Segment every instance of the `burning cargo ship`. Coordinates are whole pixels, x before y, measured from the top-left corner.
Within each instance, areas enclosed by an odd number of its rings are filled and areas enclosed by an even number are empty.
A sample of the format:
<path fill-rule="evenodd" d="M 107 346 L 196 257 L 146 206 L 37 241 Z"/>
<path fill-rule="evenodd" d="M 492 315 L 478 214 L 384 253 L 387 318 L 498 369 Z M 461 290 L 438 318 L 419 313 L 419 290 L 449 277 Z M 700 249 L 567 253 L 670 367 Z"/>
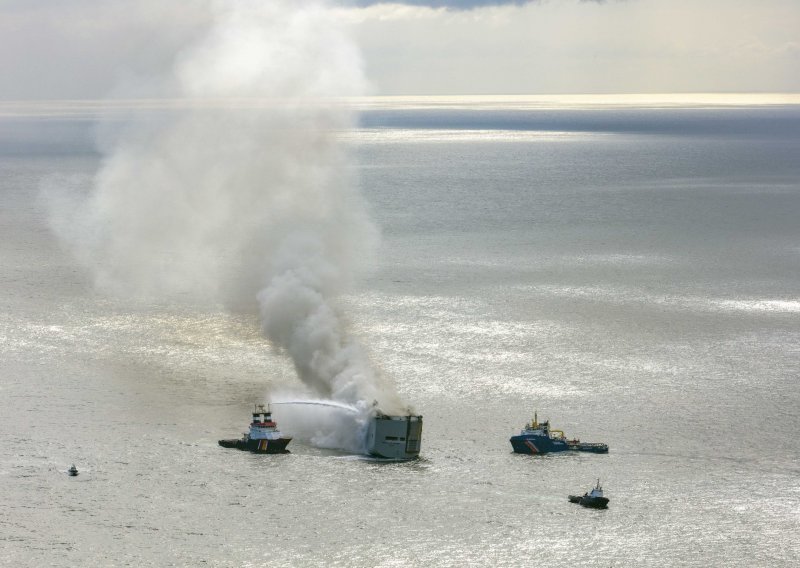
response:
<path fill-rule="evenodd" d="M 387 415 L 378 411 L 370 420 L 366 440 L 367 453 L 380 458 L 402 460 L 414 459 L 419 456 L 421 444 L 423 417 L 419 415 Z"/>

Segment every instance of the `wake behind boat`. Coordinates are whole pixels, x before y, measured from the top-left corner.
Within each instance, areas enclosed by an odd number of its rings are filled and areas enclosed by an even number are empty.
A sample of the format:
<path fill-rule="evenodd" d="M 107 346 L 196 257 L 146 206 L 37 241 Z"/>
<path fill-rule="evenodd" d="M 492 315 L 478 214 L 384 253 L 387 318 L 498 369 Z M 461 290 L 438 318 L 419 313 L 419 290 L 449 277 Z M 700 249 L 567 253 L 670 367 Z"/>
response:
<path fill-rule="evenodd" d="M 252 415 L 252 420 L 249 427 L 249 432 L 244 434 L 241 439 L 225 439 L 217 441 L 221 447 L 234 448 L 259 453 L 275 454 L 282 453 L 289 453 L 286 447 L 292 438 L 283 436 L 272 419 L 270 410 L 262 405 L 257 405 Z"/>
<path fill-rule="evenodd" d="M 551 429 L 549 421 L 539 422 L 535 412 L 533 420 L 524 426 L 519 435 L 510 438 L 514 452 L 526 454 L 545 454 L 553 452 L 574 451 L 597 453 L 608 453 L 608 445 L 604 443 L 592 443 L 582 442 L 578 439 L 568 440 L 561 430 Z"/>

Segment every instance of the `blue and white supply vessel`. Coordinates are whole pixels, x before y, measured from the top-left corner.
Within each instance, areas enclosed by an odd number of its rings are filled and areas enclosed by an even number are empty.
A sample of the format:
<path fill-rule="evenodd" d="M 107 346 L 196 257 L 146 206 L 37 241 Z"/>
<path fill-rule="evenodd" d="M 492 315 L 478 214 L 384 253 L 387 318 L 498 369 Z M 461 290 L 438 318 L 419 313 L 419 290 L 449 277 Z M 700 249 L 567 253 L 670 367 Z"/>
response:
<path fill-rule="evenodd" d="M 519 435 L 513 436 L 510 439 L 514 452 L 525 454 L 543 454 L 568 451 L 579 451 L 597 453 L 608 453 L 608 445 L 604 443 L 592 443 L 582 442 L 578 439 L 568 440 L 561 430 L 550 428 L 549 420 L 539 423 L 535 412 L 533 420 L 522 429 Z"/>

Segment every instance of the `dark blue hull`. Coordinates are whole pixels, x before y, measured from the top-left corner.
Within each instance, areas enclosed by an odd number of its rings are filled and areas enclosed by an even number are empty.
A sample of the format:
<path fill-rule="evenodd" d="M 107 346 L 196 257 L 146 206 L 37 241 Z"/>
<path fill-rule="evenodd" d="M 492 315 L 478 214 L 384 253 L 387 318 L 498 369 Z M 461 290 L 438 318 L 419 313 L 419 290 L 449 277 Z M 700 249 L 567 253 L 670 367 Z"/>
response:
<path fill-rule="evenodd" d="M 511 437 L 510 441 L 515 453 L 534 455 L 553 453 L 568 451 L 578 451 L 596 453 L 608 453 L 608 445 L 600 443 L 588 443 L 572 442 L 562 439 L 539 435 L 527 435 L 519 435 Z"/>
<path fill-rule="evenodd" d="M 607 508 L 610 499 L 603 497 L 592 497 L 588 495 L 578 496 L 570 495 L 568 498 L 570 502 L 579 504 L 585 507 L 592 508 L 603 509 Z"/>
<path fill-rule="evenodd" d="M 291 453 L 285 448 L 292 438 L 279 438 L 281 439 L 268 440 L 264 439 L 260 440 L 243 439 L 223 440 L 219 440 L 218 444 L 223 447 L 239 449 L 256 453 L 276 454 Z"/>
<path fill-rule="evenodd" d="M 553 439 L 546 436 L 526 435 L 517 435 L 510 438 L 514 452 L 518 453 L 535 455 L 567 451 L 570 449 L 565 440 L 557 439 Z"/>

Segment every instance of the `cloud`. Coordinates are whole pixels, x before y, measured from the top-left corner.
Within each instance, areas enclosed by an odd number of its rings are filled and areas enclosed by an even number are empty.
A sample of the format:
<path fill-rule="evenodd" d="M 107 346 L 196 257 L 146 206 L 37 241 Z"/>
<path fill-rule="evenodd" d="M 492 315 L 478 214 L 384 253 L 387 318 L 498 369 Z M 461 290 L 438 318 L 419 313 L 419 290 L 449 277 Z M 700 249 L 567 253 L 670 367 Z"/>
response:
<path fill-rule="evenodd" d="M 363 7 L 381 4 L 397 4 L 435 8 L 444 8 L 450 10 L 471 10 L 479 8 L 494 6 L 515 5 L 519 6 L 525 4 L 538 3 L 543 0 L 356 0 L 351 4 Z M 604 3 L 608 0 L 579 0 L 583 2 Z"/>
<path fill-rule="evenodd" d="M 574 0 L 551 0 L 521 5 L 494 6 L 469 10 L 453 10 L 418 6 L 376 5 L 355 11 L 366 17 L 354 26 L 366 59 L 367 75 L 382 95 L 441 94 L 632 93 L 696 92 L 793 92 L 800 89 L 793 46 L 800 43 L 797 22 L 800 17 L 800 4 L 793 0 L 765 0 L 755 5 L 716 0 L 699 3 L 693 0 L 652 0 L 593 2 Z"/>
<path fill-rule="evenodd" d="M 358 6 L 367 6 L 379 4 L 389 4 L 389 3 L 410 5 L 415 6 L 422 6 L 434 8 L 444 8 L 456 10 L 469 10 L 482 7 L 514 4 L 515 5 L 520 5 L 539 0 L 398 0 L 394 1 L 378 0 L 357 0 L 353 3 Z"/>
<path fill-rule="evenodd" d="M 754 4 L 724 0 L 604 0 L 393 0 L 328 0 L 333 15 L 351 27 L 366 62 L 368 78 L 377 94 L 448 94 L 747 91 L 800 91 L 800 76 L 797 71 L 800 7 L 798 0 L 763 0 Z M 0 99 L 98 98 L 121 92 L 134 97 L 130 85 L 137 85 L 142 97 L 160 95 L 149 87 L 169 72 L 176 55 L 209 29 L 211 6 L 223 0 L 2 0 L 0 31 Z"/>
<path fill-rule="evenodd" d="M 176 53 L 197 39 L 209 25 L 211 14 L 207 0 L 186 0 L 179 2 L 151 0 L 107 0 L 100 2 L 93 0 L 7 0 L 2 3 L 0 25 L 0 99 L 86 98 L 106 96 L 121 84 L 143 84 L 146 79 L 168 72 Z"/>

